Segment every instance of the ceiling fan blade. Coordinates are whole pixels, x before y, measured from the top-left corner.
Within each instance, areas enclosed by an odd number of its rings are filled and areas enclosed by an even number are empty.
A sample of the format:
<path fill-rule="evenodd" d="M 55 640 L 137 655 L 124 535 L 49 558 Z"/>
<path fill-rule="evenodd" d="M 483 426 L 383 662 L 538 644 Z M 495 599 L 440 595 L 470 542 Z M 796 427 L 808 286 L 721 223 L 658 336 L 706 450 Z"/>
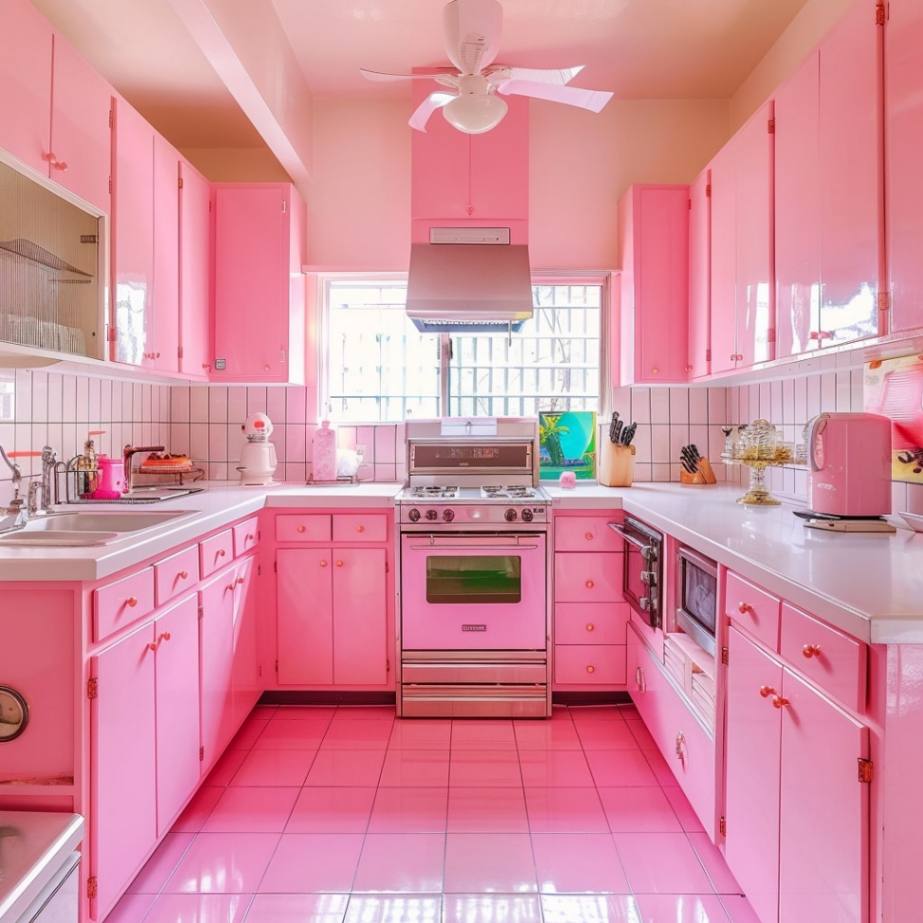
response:
<path fill-rule="evenodd" d="M 441 108 L 456 97 L 454 94 L 439 92 L 432 93 L 419 105 L 410 118 L 408 124 L 414 129 L 422 132 L 426 132 L 426 125 L 430 117 L 436 110 Z"/>
<path fill-rule="evenodd" d="M 490 82 L 495 85 L 512 79 L 532 81 L 554 85 L 566 85 L 584 69 L 584 64 L 567 68 L 553 69 L 511 67 L 499 67 L 490 71 L 487 76 Z"/>
<path fill-rule="evenodd" d="M 517 95 L 541 99 L 583 108 L 596 113 L 600 112 L 613 96 L 613 92 L 586 89 L 527 80 L 511 79 L 497 85 L 498 92 L 505 95 Z"/>
<path fill-rule="evenodd" d="M 436 79 L 452 73 L 450 70 L 436 71 L 423 73 L 401 74 L 394 74 L 374 71 L 368 69 L 360 68 L 361 75 L 366 79 L 373 82 L 391 82 L 404 80 L 427 79 Z"/>

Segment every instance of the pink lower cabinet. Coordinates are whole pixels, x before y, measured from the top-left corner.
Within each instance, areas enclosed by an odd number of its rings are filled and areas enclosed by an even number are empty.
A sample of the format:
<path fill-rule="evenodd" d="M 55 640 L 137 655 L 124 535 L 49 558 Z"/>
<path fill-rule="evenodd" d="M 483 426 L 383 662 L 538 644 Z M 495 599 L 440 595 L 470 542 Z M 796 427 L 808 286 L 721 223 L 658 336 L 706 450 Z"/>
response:
<path fill-rule="evenodd" d="M 161 614 L 154 622 L 155 674 L 157 781 L 157 835 L 164 835 L 199 782 L 200 772 L 199 749 L 200 745 L 198 668 L 199 664 L 198 609 L 196 593 L 191 593 Z"/>
<path fill-rule="evenodd" d="M 262 691 L 258 652 L 258 637 L 257 633 L 258 603 L 257 583 L 258 569 L 256 558 L 251 555 L 238 562 L 235 575 L 232 683 L 232 713 L 234 730 L 243 722 L 259 698 Z"/>
<path fill-rule="evenodd" d="M 91 676 L 96 680 L 91 692 L 91 756 L 90 877 L 96 879 L 95 919 L 102 921 L 138 870 L 157 841 L 156 787 L 157 783 L 154 628 L 149 622 L 91 659 Z"/>
<path fill-rule="evenodd" d="M 334 549 L 333 588 L 333 680 L 338 685 L 382 685 L 388 681 L 388 648 L 386 610 L 386 551 L 382 549 Z"/>

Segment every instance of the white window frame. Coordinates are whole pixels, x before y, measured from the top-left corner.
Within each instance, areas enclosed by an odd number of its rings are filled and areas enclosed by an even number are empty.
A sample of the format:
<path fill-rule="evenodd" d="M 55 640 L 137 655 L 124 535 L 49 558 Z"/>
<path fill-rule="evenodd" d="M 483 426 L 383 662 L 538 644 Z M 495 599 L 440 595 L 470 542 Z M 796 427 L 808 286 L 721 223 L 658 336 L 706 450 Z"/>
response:
<path fill-rule="evenodd" d="M 617 283 L 616 274 L 608 270 L 582 270 L 552 271 L 544 270 L 532 272 L 532 285 L 599 285 L 601 289 L 600 310 L 600 353 L 599 368 L 600 392 L 598 413 L 601 418 L 608 414 L 614 401 L 614 383 L 609 371 L 617 367 L 618 342 L 615 335 L 618 330 L 615 295 Z M 382 282 L 406 282 L 408 274 L 396 272 L 338 272 L 334 273 L 319 273 L 316 278 L 315 317 L 316 342 L 315 347 L 317 376 L 316 385 L 318 419 L 324 418 L 329 403 L 328 394 L 329 355 L 327 350 L 329 289 L 332 282 L 353 281 L 359 283 Z M 440 416 L 444 417 L 449 407 L 449 375 L 451 334 L 443 332 L 440 336 Z M 343 425 L 355 426 L 394 425 L 404 421 L 344 421 Z"/>

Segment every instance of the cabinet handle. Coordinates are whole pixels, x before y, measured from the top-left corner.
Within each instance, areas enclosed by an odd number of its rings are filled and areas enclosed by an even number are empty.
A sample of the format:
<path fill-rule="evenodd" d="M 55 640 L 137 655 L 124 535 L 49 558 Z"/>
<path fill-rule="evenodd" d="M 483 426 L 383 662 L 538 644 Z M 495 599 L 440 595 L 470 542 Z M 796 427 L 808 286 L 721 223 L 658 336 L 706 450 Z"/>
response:
<path fill-rule="evenodd" d="M 676 734 L 675 743 L 675 752 L 677 758 L 685 771 L 686 766 L 685 739 L 683 734 L 680 732 Z"/>
<path fill-rule="evenodd" d="M 235 588 L 235 582 L 231 582 L 226 588 L 227 593 L 228 592 L 233 592 Z"/>
<path fill-rule="evenodd" d="M 245 536 L 245 543 L 253 541 L 255 537 L 253 533 L 247 533 Z"/>
<path fill-rule="evenodd" d="M 322 559 L 319 563 L 320 567 L 325 568 L 328 566 L 328 562 L 326 559 Z"/>
<path fill-rule="evenodd" d="M 156 652 L 159 646 L 159 640 L 152 642 L 148 642 L 147 649 L 152 652 Z"/>
<path fill-rule="evenodd" d="M 167 641 L 171 640 L 172 636 L 170 632 L 162 632 L 158 637 L 156 643 L 158 645 L 163 641 Z"/>
<path fill-rule="evenodd" d="M 773 687 L 766 685 L 762 685 L 759 690 L 760 697 L 766 698 L 775 695 L 776 691 Z"/>
<path fill-rule="evenodd" d="M 306 527 L 303 525 L 299 525 L 296 530 L 299 534 L 303 534 L 306 530 Z"/>
<path fill-rule="evenodd" d="M 802 653 L 805 658 L 809 659 L 821 656 L 821 647 L 817 644 L 807 644 L 802 649 Z"/>
<path fill-rule="evenodd" d="M 789 705 L 790 701 L 782 696 L 777 695 L 772 698 L 772 704 L 774 708 L 779 709 Z"/>
<path fill-rule="evenodd" d="M 359 533 L 364 533 L 365 531 L 365 526 L 364 524 L 360 524 L 356 526 L 356 532 Z"/>
<path fill-rule="evenodd" d="M 594 624 L 592 623 L 588 623 L 585 627 L 587 632 L 593 632 L 595 628 Z"/>
<path fill-rule="evenodd" d="M 636 686 L 638 691 L 644 691 L 644 676 L 643 671 L 640 665 L 636 667 L 635 676 L 635 680 Z"/>
<path fill-rule="evenodd" d="M 236 580 L 236 584 L 239 586 L 244 584 L 245 582 L 245 578 L 243 577 L 237 577 Z"/>
<path fill-rule="evenodd" d="M 585 583 L 586 589 L 590 589 L 594 588 L 595 584 L 595 583 L 592 579 L 588 579 Z"/>
<path fill-rule="evenodd" d="M 586 541 L 592 541 L 594 536 L 595 535 L 591 532 L 586 532 L 584 536 Z"/>
<path fill-rule="evenodd" d="M 692 372 L 694 368 L 692 364 L 688 364 L 684 366 L 684 371 L 688 374 Z"/>
<path fill-rule="evenodd" d="M 130 596 L 126 601 L 126 606 L 133 608 L 138 605 L 138 600 L 135 596 Z"/>
<path fill-rule="evenodd" d="M 188 579 L 189 575 L 188 571 L 183 570 L 177 573 L 175 583 L 177 579 L 178 580 L 184 580 Z"/>
<path fill-rule="evenodd" d="M 220 558 L 226 556 L 226 550 L 222 548 L 218 549 L 215 556 Z"/>
<path fill-rule="evenodd" d="M 341 568 L 345 565 L 344 564 L 343 560 L 338 560 L 334 563 L 336 563 L 336 567 Z"/>
<path fill-rule="evenodd" d="M 753 606 L 746 602 L 742 601 L 738 603 L 737 609 L 739 613 L 744 614 L 754 615 L 755 611 Z"/>
<path fill-rule="evenodd" d="M 591 674 L 595 673 L 595 669 L 596 669 L 594 665 L 587 665 L 586 668 L 586 673 Z"/>

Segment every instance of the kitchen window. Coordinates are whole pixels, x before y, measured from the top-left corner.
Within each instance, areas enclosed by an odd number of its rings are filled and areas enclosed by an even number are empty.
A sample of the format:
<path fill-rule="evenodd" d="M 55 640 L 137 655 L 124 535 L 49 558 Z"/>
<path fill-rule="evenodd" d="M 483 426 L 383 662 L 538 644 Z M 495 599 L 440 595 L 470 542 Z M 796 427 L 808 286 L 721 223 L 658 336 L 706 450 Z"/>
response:
<path fill-rule="evenodd" d="M 603 285 L 599 282 L 534 281 L 533 290 L 534 316 L 516 333 L 421 334 L 405 315 L 406 283 L 402 278 L 384 281 L 327 279 L 324 290 L 323 406 L 333 419 L 343 422 L 389 422 L 441 416 L 535 416 L 539 411 L 600 410 Z"/>

